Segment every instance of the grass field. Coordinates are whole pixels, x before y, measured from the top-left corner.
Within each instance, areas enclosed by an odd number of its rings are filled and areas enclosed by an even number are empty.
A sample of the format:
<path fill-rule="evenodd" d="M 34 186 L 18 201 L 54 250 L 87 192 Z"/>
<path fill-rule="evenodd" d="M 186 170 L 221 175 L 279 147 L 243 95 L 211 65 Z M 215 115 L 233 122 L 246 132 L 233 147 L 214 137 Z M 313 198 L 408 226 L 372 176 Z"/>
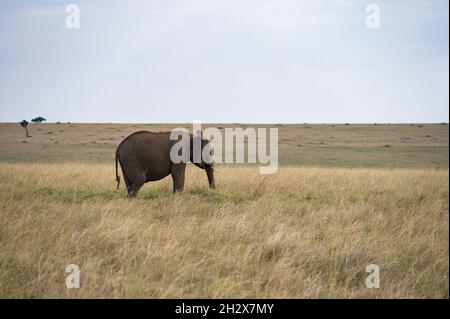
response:
<path fill-rule="evenodd" d="M 369 125 L 281 125 L 271 126 L 279 129 L 279 158 L 281 165 L 298 165 L 319 167 L 380 168 L 448 168 L 449 140 L 449 128 L 447 124 Z M 139 124 L 30 124 L 29 128 L 32 138 L 25 138 L 25 131 L 17 123 L 12 124 L 0 124 L 0 162 L 42 162 L 59 163 L 63 162 L 100 163 L 110 163 L 114 161 L 114 153 L 117 146 L 123 138 L 138 130 L 166 131 L 176 127 L 193 128 L 188 124 L 171 125 Z M 244 128 L 249 125 L 232 125 L 218 124 L 214 126 L 220 128 L 237 126 Z M 267 127 L 267 125 L 253 125 L 259 127 Z"/>
<path fill-rule="evenodd" d="M 172 125 L 81 124 L 56 124 L 30 125 L 31 138 L 24 138 L 24 130 L 17 124 L 0 124 L 0 298 L 22 297 L 49 298 L 56 297 L 128 297 L 147 298 L 181 297 L 406 298 L 448 298 L 449 242 L 448 206 L 449 192 L 448 149 L 448 125 L 277 125 L 280 132 L 280 168 L 275 175 L 259 175 L 256 167 L 231 165 L 219 167 L 216 177 L 217 190 L 208 190 L 205 173 L 189 164 L 184 193 L 173 196 L 170 178 L 145 185 L 135 200 L 125 198 L 125 189 L 115 190 L 113 156 L 115 148 L 122 137 L 136 130 L 167 130 Z M 72 263 L 80 265 L 80 289 L 67 289 L 65 267 Z M 381 272 L 379 289 L 368 289 L 365 285 L 367 264 L 378 264 Z"/>

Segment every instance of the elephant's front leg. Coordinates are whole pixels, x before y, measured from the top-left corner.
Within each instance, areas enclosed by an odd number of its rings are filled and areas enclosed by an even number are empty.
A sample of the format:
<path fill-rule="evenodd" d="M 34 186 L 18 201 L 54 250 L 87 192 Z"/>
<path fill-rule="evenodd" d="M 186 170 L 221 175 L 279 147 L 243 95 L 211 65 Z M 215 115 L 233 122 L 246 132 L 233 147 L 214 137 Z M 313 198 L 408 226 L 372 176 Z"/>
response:
<path fill-rule="evenodd" d="M 171 174 L 173 181 L 173 193 L 180 192 L 182 192 L 184 188 L 186 163 L 181 163 L 179 164 L 174 164 L 172 167 Z"/>

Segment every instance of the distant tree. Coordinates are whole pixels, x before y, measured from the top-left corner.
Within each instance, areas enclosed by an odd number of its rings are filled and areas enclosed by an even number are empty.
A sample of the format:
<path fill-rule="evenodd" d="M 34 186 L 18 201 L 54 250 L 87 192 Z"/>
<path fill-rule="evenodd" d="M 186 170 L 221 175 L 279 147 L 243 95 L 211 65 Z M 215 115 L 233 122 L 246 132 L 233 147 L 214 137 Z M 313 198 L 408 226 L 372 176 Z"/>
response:
<path fill-rule="evenodd" d="M 29 122 L 25 120 L 24 120 L 19 123 L 21 127 L 25 129 L 26 133 L 26 138 L 31 137 L 29 134 L 27 126 L 28 126 Z"/>
<path fill-rule="evenodd" d="M 43 123 L 41 122 L 46 121 L 46 119 L 40 116 L 38 117 L 37 117 L 31 120 L 32 122 L 37 123 Z"/>

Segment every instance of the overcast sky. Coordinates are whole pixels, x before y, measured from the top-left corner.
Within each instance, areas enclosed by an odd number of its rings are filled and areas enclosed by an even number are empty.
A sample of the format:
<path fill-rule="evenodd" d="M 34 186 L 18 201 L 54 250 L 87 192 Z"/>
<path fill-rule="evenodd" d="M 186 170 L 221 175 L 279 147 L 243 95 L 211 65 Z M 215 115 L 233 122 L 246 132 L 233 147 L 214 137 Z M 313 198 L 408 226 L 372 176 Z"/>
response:
<path fill-rule="evenodd" d="M 447 0 L 389 0 L 383 1 L 319 0 L 184 0 L 62 1 L 0 0 L 0 121 L 18 121 L 44 115 L 49 121 L 94 122 L 190 122 L 195 119 L 207 122 L 299 123 L 448 122 L 449 116 L 449 21 Z M 81 9 L 80 29 L 66 29 L 66 4 L 77 3 Z M 365 6 L 371 2 L 379 5 L 381 21 L 380 29 L 367 29 Z"/>

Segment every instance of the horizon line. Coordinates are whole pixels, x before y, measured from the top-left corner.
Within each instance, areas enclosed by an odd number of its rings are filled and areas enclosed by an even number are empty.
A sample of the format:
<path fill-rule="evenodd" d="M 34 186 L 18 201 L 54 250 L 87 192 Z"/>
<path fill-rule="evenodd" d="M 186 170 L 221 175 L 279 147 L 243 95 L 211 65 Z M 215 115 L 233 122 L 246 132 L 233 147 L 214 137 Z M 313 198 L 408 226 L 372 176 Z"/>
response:
<path fill-rule="evenodd" d="M 247 124 L 256 125 L 260 124 L 263 125 L 407 125 L 411 124 L 434 125 L 438 125 L 449 124 L 449 122 L 441 121 L 443 122 L 201 122 L 201 124 L 211 125 L 212 124 L 224 124 L 235 125 L 242 124 L 249 125 Z M 89 122 L 67 121 L 45 121 L 45 123 L 36 123 L 30 122 L 30 124 L 123 124 L 146 125 L 174 125 L 178 124 L 183 125 L 190 124 L 190 125 L 194 124 L 194 121 L 190 122 Z M 7 121 L 4 122 L 0 121 L 0 124 L 16 124 L 21 122 L 19 121 L 15 122 Z"/>

